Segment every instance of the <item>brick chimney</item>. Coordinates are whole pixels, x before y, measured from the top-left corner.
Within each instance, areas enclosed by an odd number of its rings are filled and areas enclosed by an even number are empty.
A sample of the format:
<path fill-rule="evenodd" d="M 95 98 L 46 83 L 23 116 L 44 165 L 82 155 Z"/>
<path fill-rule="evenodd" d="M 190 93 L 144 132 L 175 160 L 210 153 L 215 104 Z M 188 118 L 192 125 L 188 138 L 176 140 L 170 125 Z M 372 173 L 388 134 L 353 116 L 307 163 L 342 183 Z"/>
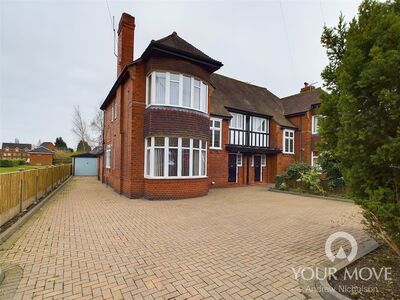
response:
<path fill-rule="evenodd" d="M 120 20 L 118 30 L 118 47 L 117 70 L 117 76 L 119 76 L 123 69 L 126 65 L 133 61 L 134 53 L 134 40 L 135 18 L 127 13 L 123 13 Z"/>
<path fill-rule="evenodd" d="M 310 83 L 304 82 L 304 86 L 305 87 L 301 88 L 300 93 L 301 93 L 313 90 L 314 89 L 316 88 L 314 86 L 309 84 Z"/>

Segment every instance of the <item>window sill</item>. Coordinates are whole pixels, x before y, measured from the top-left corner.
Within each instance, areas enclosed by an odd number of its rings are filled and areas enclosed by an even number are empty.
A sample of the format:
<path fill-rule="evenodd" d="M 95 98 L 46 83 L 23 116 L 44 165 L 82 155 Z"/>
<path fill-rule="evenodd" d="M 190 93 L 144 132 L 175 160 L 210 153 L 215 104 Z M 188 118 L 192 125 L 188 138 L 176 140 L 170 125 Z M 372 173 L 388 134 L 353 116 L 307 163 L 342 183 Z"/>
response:
<path fill-rule="evenodd" d="M 178 105 L 166 104 L 157 104 L 153 103 L 155 104 L 148 104 L 146 105 L 146 109 L 152 107 L 158 107 L 175 108 L 182 109 L 190 111 L 198 112 L 203 114 L 208 115 L 208 112 L 199 109 L 188 107 Z"/>
<path fill-rule="evenodd" d="M 211 147 L 208 149 L 213 150 L 221 151 L 223 149 L 221 148 L 217 148 Z"/>
<path fill-rule="evenodd" d="M 205 179 L 209 177 L 207 176 L 201 176 L 181 177 L 183 176 L 177 177 L 179 176 L 171 177 L 166 177 L 148 176 L 144 176 L 145 179 L 160 180 L 182 180 L 199 179 Z"/>
<path fill-rule="evenodd" d="M 295 155 L 295 153 L 293 152 L 282 152 L 282 154 L 291 155 Z"/>

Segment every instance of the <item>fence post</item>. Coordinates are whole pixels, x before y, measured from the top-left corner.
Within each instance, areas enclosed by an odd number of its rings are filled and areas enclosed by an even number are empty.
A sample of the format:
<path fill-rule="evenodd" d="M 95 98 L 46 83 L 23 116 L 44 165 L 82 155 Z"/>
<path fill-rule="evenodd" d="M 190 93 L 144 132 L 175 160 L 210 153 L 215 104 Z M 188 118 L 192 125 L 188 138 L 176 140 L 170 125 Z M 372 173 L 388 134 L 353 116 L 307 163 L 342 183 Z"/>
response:
<path fill-rule="evenodd" d="M 19 212 L 22 213 L 23 201 L 23 180 L 22 175 L 23 177 L 23 169 L 21 168 L 17 169 L 19 170 Z"/>
<path fill-rule="evenodd" d="M 44 196 L 48 195 L 47 194 L 48 182 L 48 168 L 46 165 L 45 170 L 46 170 L 45 183 L 45 189 Z"/>
<path fill-rule="evenodd" d="M 39 171 L 37 167 L 36 170 L 35 174 L 36 180 L 35 179 L 36 183 L 36 188 L 35 197 L 35 201 L 38 201 L 38 187 Z"/>

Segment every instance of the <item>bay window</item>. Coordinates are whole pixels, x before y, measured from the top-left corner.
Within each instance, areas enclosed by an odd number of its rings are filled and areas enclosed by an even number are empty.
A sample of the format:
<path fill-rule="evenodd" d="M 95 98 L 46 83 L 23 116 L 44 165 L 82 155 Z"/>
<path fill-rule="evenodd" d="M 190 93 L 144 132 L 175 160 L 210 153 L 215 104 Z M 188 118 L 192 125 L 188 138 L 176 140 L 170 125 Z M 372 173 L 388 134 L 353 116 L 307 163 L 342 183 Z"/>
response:
<path fill-rule="evenodd" d="M 221 137 L 222 123 L 222 119 L 214 118 L 210 118 L 210 144 L 211 142 L 210 148 L 213 149 L 221 149 Z"/>
<path fill-rule="evenodd" d="M 193 109 L 207 113 L 208 109 L 208 85 L 199 79 L 185 75 L 169 72 L 157 72 L 159 71 L 149 74 L 146 80 L 146 101 L 147 105 L 162 105 L 182 107 Z"/>
<path fill-rule="evenodd" d="M 170 137 L 148 137 L 145 142 L 146 147 L 145 152 L 145 176 L 149 178 L 161 178 L 204 177 L 206 176 L 206 166 L 207 160 L 206 141 L 197 139 Z"/>
<path fill-rule="evenodd" d="M 294 154 L 294 130 L 284 129 L 283 132 L 283 153 L 290 154 Z"/>

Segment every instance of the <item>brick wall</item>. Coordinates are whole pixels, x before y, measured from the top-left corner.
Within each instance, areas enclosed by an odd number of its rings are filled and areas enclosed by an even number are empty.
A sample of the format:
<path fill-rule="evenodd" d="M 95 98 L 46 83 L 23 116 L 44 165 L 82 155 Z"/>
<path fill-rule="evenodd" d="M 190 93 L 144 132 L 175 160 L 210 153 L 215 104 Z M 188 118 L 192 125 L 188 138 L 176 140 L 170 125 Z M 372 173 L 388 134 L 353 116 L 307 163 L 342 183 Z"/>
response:
<path fill-rule="evenodd" d="M 148 199 L 171 199 L 188 198 L 202 196 L 207 194 L 209 189 L 209 184 L 207 178 L 201 178 L 197 179 L 161 179 L 163 180 L 155 179 L 144 179 L 144 197 Z"/>
<path fill-rule="evenodd" d="M 52 165 L 53 161 L 53 154 L 43 154 L 31 153 L 30 156 L 30 164 L 33 165 Z"/>

